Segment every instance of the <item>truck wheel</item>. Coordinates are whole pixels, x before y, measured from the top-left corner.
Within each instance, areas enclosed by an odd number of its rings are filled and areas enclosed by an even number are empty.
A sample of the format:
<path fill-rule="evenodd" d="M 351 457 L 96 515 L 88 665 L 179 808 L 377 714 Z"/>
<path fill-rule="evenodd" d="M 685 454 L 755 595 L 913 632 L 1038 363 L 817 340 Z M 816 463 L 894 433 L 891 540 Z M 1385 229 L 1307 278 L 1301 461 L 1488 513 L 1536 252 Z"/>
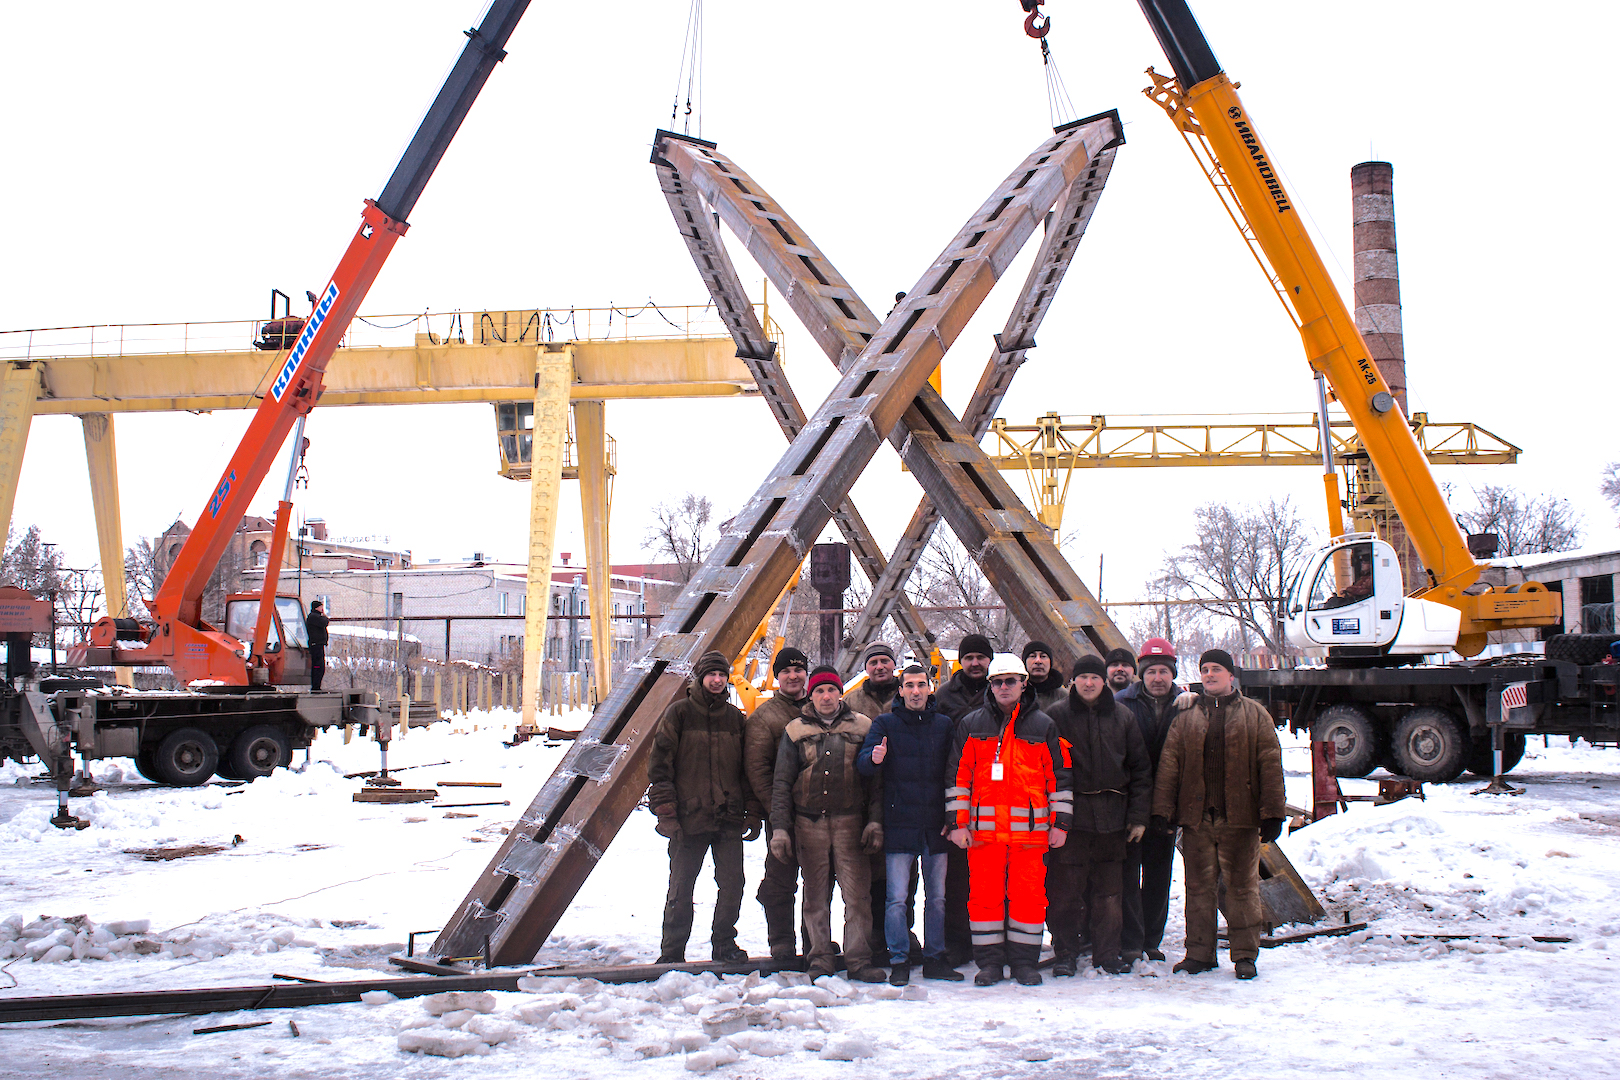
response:
<path fill-rule="evenodd" d="M 287 765 L 291 758 L 290 742 L 284 732 L 275 726 L 261 725 L 249 729 L 238 735 L 227 752 L 226 765 L 237 779 L 249 780 L 268 775 L 277 767 Z"/>
<path fill-rule="evenodd" d="M 1548 638 L 1545 645 L 1545 654 L 1548 660 L 1561 660 L 1585 666 L 1600 663 L 1609 650 L 1612 643 L 1620 639 L 1620 634 L 1561 634 Z"/>
<path fill-rule="evenodd" d="M 137 771 L 145 778 L 153 783 L 160 784 L 164 783 L 158 772 L 156 765 L 156 747 L 148 744 L 140 747 L 134 760 Z"/>
<path fill-rule="evenodd" d="M 1494 754 L 1491 741 L 1488 735 L 1485 739 L 1473 739 L 1468 759 L 1468 771 L 1479 777 L 1488 779 L 1494 776 Z M 1505 734 L 1503 750 L 1503 773 L 1509 773 L 1522 760 L 1526 747 L 1526 737 L 1523 732 Z"/>
<path fill-rule="evenodd" d="M 197 728 L 185 727 L 173 731 L 159 744 L 154 757 L 154 765 L 160 782 L 174 786 L 190 787 L 204 784 L 214 774 L 218 761 L 218 749 L 212 737 Z"/>
<path fill-rule="evenodd" d="M 1354 705 L 1336 704 L 1320 713 L 1313 724 L 1311 731 L 1313 741 L 1334 742 L 1336 751 L 1335 774 L 1340 777 L 1354 778 L 1367 776 L 1377 766 L 1383 741 L 1377 727 L 1366 713 Z"/>
<path fill-rule="evenodd" d="M 1396 727 L 1392 739 L 1394 757 L 1403 775 L 1425 782 L 1449 782 L 1461 775 L 1471 746 L 1471 740 L 1464 729 L 1450 713 L 1443 709 L 1425 706 L 1412 709 L 1404 715 Z"/>

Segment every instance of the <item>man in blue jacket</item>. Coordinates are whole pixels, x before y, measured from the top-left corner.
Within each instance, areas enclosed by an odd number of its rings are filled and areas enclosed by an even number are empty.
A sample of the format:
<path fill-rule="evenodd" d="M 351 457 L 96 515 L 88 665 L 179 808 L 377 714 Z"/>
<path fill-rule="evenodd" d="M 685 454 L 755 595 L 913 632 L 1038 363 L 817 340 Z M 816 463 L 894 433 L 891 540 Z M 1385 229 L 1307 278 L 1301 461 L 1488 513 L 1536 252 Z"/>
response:
<path fill-rule="evenodd" d="M 953 719 L 935 708 L 926 670 L 914 663 L 903 670 L 899 692 L 891 710 L 874 720 L 859 753 L 856 766 L 863 775 L 883 778 L 884 843 L 887 889 L 884 928 L 891 961 L 890 984 L 903 987 L 910 979 L 910 936 L 908 926 L 908 884 L 919 857 L 924 894 L 924 977 L 960 982 L 964 976 L 947 962 L 944 933 L 947 850 L 945 801 L 946 773 L 951 746 Z"/>

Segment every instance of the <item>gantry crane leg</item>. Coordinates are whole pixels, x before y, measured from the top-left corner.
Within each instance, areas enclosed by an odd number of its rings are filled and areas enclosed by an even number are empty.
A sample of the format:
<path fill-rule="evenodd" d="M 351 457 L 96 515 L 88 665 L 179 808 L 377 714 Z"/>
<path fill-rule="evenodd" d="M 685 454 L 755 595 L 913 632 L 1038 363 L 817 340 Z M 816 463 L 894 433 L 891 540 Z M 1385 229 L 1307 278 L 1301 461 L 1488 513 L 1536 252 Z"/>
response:
<path fill-rule="evenodd" d="M 81 416 L 104 589 L 105 612 L 115 618 L 130 618 L 126 581 L 123 571 L 124 559 L 114 423 L 112 415 L 98 413 Z M 117 667 L 114 680 L 120 685 L 133 686 L 133 668 Z M 283 552 L 270 552 L 271 559 L 282 559 Z"/>
<path fill-rule="evenodd" d="M 38 375 L 32 364 L 8 363 L 0 367 L 0 510 L 9 529 L 38 390 Z"/>
<path fill-rule="evenodd" d="M 606 465 L 605 402 L 598 400 L 580 400 L 573 404 L 576 454 L 587 562 L 587 580 L 595 689 L 593 703 L 605 699 L 611 688 L 614 636 L 609 542 L 610 500 L 609 475 Z"/>
<path fill-rule="evenodd" d="M 525 604 L 521 732 L 536 731 L 536 713 L 540 699 L 557 513 L 561 496 L 562 474 L 569 405 L 569 387 L 573 373 L 573 349 L 566 345 L 543 345 L 536 349 L 528 569 Z"/>

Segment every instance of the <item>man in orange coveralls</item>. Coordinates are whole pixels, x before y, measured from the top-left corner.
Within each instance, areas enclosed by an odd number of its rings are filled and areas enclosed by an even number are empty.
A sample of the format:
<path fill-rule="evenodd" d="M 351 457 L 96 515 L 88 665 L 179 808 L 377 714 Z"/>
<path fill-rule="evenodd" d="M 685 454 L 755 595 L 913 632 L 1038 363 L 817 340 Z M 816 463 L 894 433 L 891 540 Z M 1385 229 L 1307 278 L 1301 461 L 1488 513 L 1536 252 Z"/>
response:
<path fill-rule="evenodd" d="M 975 985 L 990 986 L 1004 979 L 1003 964 L 1011 965 L 1012 977 L 1023 986 L 1041 984 L 1037 967 L 1046 918 L 1045 851 L 1064 845 L 1072 817 L 1071 760 L 1052 720 L 1040 710 L 1022 662 L 1010 653 L 995 656 L 988 672 L 990 700 L 958 721 L 947 775 L 954 783 L 946 792 L 950 840 L 967 851 L 970 877 L 968 908 L 977 971 Z"/>

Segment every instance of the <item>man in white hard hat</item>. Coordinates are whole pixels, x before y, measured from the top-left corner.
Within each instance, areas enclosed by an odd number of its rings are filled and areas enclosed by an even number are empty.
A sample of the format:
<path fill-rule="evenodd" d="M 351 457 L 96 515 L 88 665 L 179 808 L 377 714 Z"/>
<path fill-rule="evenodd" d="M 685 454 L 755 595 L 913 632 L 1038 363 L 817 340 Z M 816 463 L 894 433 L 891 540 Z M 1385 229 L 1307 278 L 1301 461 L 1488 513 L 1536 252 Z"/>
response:
<path fill-rule="evenodd" d="M 989 694 L 986 704 L 958 721 L 947 779 L 947 823 L 952 829 L 949 839 L 968 854 L 970 888 L 968 908 L 979 986 L 990 986 L 1004 979 L 1003 964 L 1011 964 L 1013 978 L 1025 986 L 1041 983 L 1037 964 L 1046 921 L 1045 852 L 1064 844 L 1072 817 L 1071 759 L 1051 718 L 1039 709 L 1022 661 L 1008 653 L 993 657 L 987 673 Z"/>

